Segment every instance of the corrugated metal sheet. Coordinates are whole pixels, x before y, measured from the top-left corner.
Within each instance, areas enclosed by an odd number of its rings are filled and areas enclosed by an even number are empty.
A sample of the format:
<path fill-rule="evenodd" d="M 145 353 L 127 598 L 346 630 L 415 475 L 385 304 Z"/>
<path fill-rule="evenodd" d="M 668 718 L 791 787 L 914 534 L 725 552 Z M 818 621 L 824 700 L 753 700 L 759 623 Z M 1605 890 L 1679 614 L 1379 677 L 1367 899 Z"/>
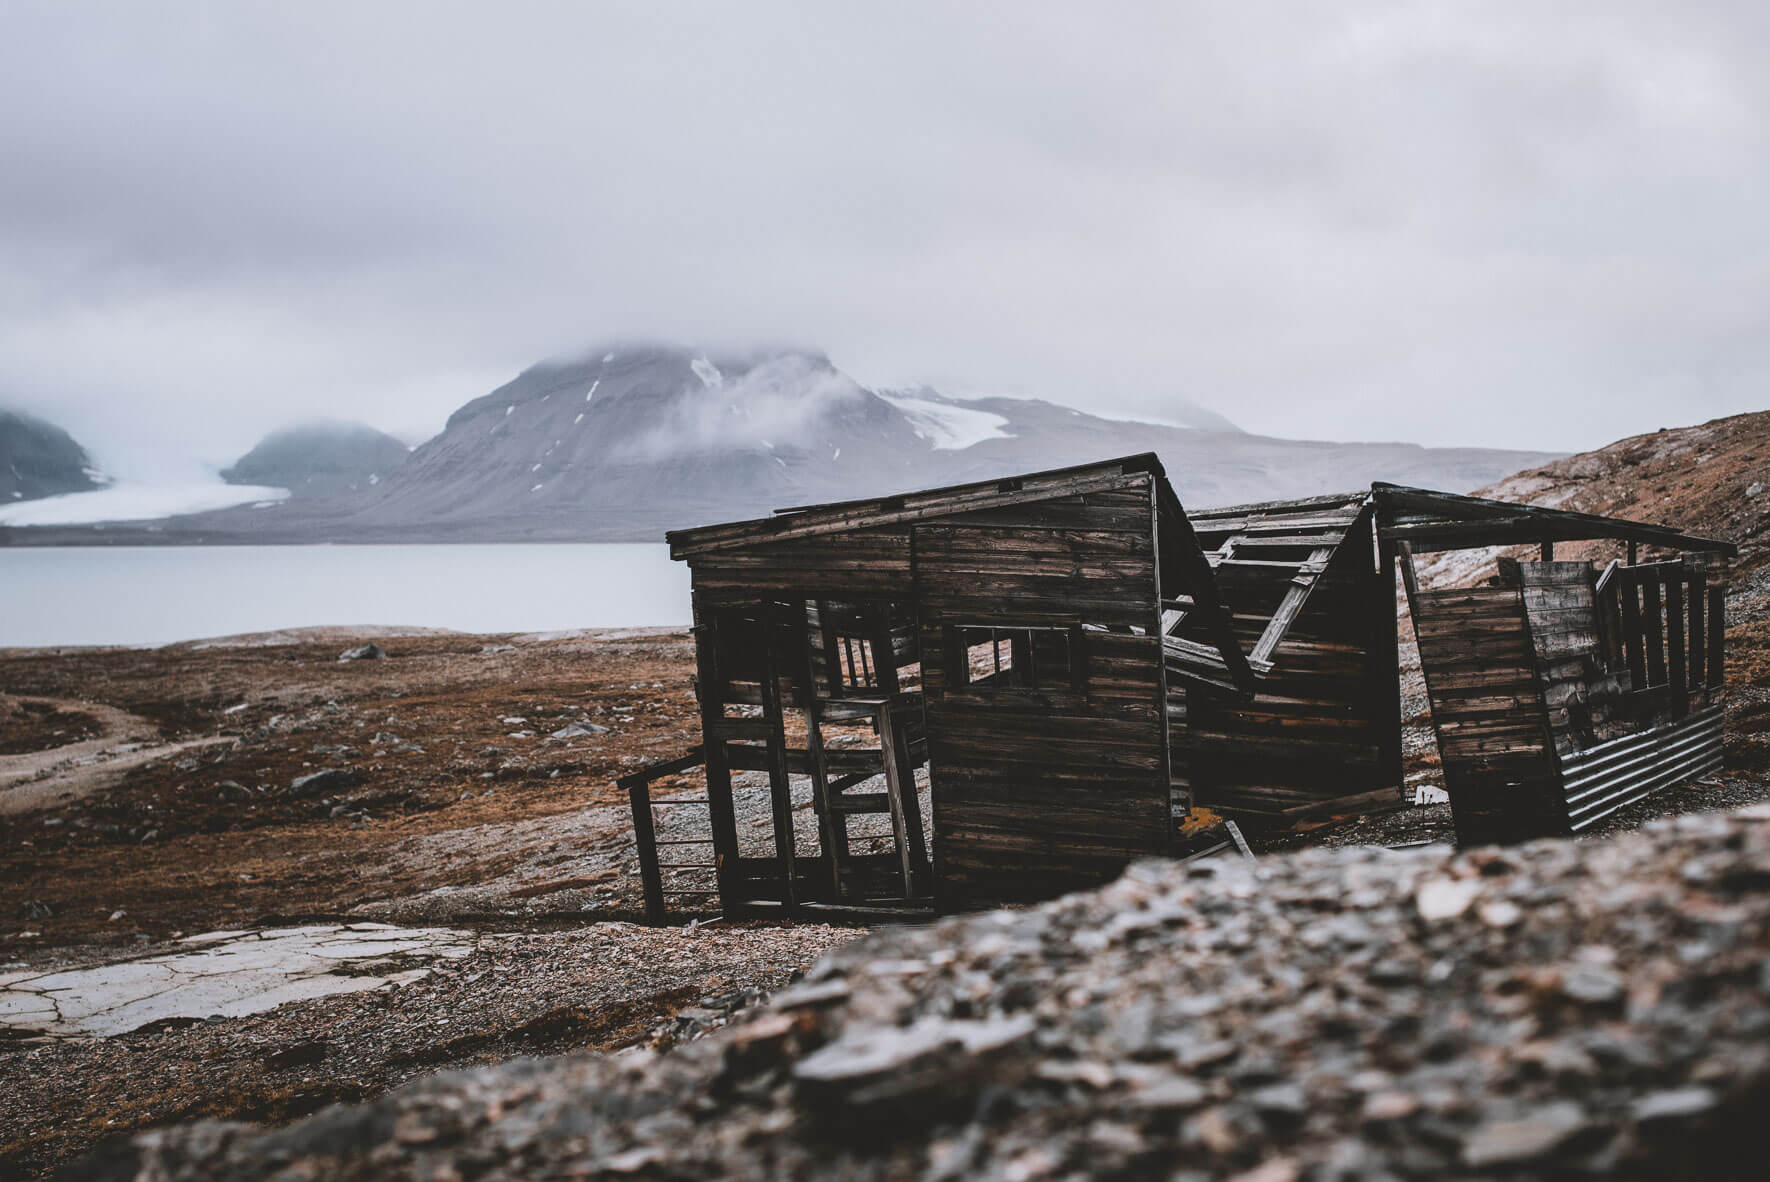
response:
<path fill-rule="evenodd" d="M 1661 788 L 1712 770 L 1722 763 L 1722 707 L 1716 703 L 1672 724 L 1609 742 L 1562 758 L 1560 765 L 1571 828 L 1576 832 Z"/>

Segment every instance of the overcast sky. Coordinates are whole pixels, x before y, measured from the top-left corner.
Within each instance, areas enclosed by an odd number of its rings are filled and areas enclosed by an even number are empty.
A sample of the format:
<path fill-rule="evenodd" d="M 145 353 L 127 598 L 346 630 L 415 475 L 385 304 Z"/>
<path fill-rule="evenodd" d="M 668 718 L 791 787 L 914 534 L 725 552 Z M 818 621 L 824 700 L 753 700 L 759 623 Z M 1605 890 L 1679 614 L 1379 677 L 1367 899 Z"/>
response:
<path fill-rule="evenodd" d="M 1765 406 L 1770 349 L 1770 5 L 1631 3 L 1044 4 L 646 3 L 41 3 L 0 0 L 0 399 L 60 420 L 117 470 L 143 471 L 147 450 L 225 463 L 269 428 L 322 414 L 360 419 L 415 439 L 532 361 L 617 337 L 810 343 L 866 383 L 930 380 L 955 391 L 1030 393 L 1098 411 L 1157 416 L 1177 397 L 1215 408 L 1250 430 L 1290 436 L 1580 449 L 1629 433 Z"/>

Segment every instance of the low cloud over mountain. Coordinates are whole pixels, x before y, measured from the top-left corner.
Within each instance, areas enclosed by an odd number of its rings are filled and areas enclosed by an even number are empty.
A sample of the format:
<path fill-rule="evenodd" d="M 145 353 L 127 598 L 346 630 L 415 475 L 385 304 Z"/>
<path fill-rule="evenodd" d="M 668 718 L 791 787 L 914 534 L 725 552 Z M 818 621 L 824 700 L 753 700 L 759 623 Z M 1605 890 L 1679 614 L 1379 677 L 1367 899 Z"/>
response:
<path fill-rule="evenodd" d="M 1160 453 L 1184 500 L 1198 506 L 1329 492 L 1379 479 L 1465 491 L 1551 458 L 1547 453 L 1285 440 L 1249 435 L 1212 412 L 1177 402 L 1158 424 L 1107 419 L 1047 401 L 1008 397 L 955 398 L 930 388 L 867 389 L 814 350 L 782 349 L 711 353 L 674 345 L 612 343 L 571 359 L 542 363 L 454 412 L 441 433 L 398 462 L 396 440 L 338 427 L 273 435 L 228 472 L 231 479 L 292 488 L 290 501 L 181 518 L 164 536 L 314 540 L 656 540 L 666 529 L 767 513 L 777 507 L 980 479 L 1151 450 Z"/>

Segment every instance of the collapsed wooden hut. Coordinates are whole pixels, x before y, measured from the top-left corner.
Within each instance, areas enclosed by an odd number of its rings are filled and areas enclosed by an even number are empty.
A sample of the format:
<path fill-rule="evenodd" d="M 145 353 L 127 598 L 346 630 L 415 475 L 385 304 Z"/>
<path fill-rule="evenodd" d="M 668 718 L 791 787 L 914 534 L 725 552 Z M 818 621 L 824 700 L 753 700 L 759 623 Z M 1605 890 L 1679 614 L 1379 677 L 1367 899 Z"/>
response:
<path fill-rule="evenodd" d="M 672 555 L 691 567 L 702 745 L 619 781 L 630 792 L 649 915 L 715 896 L 726 915 L 882 909 L 943 911 L 1042 898 L 1112 878 L 1130 858 L 1175 852 L 1188 814 L 1199 805 L 1261 829 L 1397 805 L 1403 787 L 1396 564 L 1407 590 L 1459 840 L 1469 844 L 1575 831 L 1645 793 L 1712 767 L 1720 760 L 1724 561 L 1732 546 L 1649 525 L 1382 484 L 1353 493 L 1187 513 L 1152 453 L 1089 465 L 886 497 L 781 510 L 774 516 L 669 533 Z M 1540 562 L 1501 561 L 1488 586 L 1430 589 L 1417 583 L 1414 553 L 1523 544 L 1540 547 Z M 1626 544 L 1628 556 L 1607 566 L 1551 560 L 1554 543 L 1597 539 Z M 653 810 L 705 808 L 701 829 L 660 836 Z M 732 778 L 747 772 L 768 780 L 744 814 Z M 1677 555 L 1642 565 L 1639 545 Z M 704 792 L 679 787 L 684 773 L 703 778 Z"/>

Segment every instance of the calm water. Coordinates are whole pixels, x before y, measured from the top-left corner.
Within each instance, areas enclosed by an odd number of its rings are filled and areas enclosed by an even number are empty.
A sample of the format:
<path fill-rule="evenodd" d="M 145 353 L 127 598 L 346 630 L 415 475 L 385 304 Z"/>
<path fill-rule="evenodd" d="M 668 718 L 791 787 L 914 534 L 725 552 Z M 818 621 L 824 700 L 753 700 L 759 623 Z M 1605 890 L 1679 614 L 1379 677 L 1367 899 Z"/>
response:
<path fill-rule="evenodd" d="M 547 631 L 581 628 L 688 624 L 690 616 L 688 571 L 657 544 L 518 544 L 514 545 L 419 545 L 0 548 L 0 646 L 120 644 L 137 645 L 318 625 L 410 625 L 478 632 Z"/>

